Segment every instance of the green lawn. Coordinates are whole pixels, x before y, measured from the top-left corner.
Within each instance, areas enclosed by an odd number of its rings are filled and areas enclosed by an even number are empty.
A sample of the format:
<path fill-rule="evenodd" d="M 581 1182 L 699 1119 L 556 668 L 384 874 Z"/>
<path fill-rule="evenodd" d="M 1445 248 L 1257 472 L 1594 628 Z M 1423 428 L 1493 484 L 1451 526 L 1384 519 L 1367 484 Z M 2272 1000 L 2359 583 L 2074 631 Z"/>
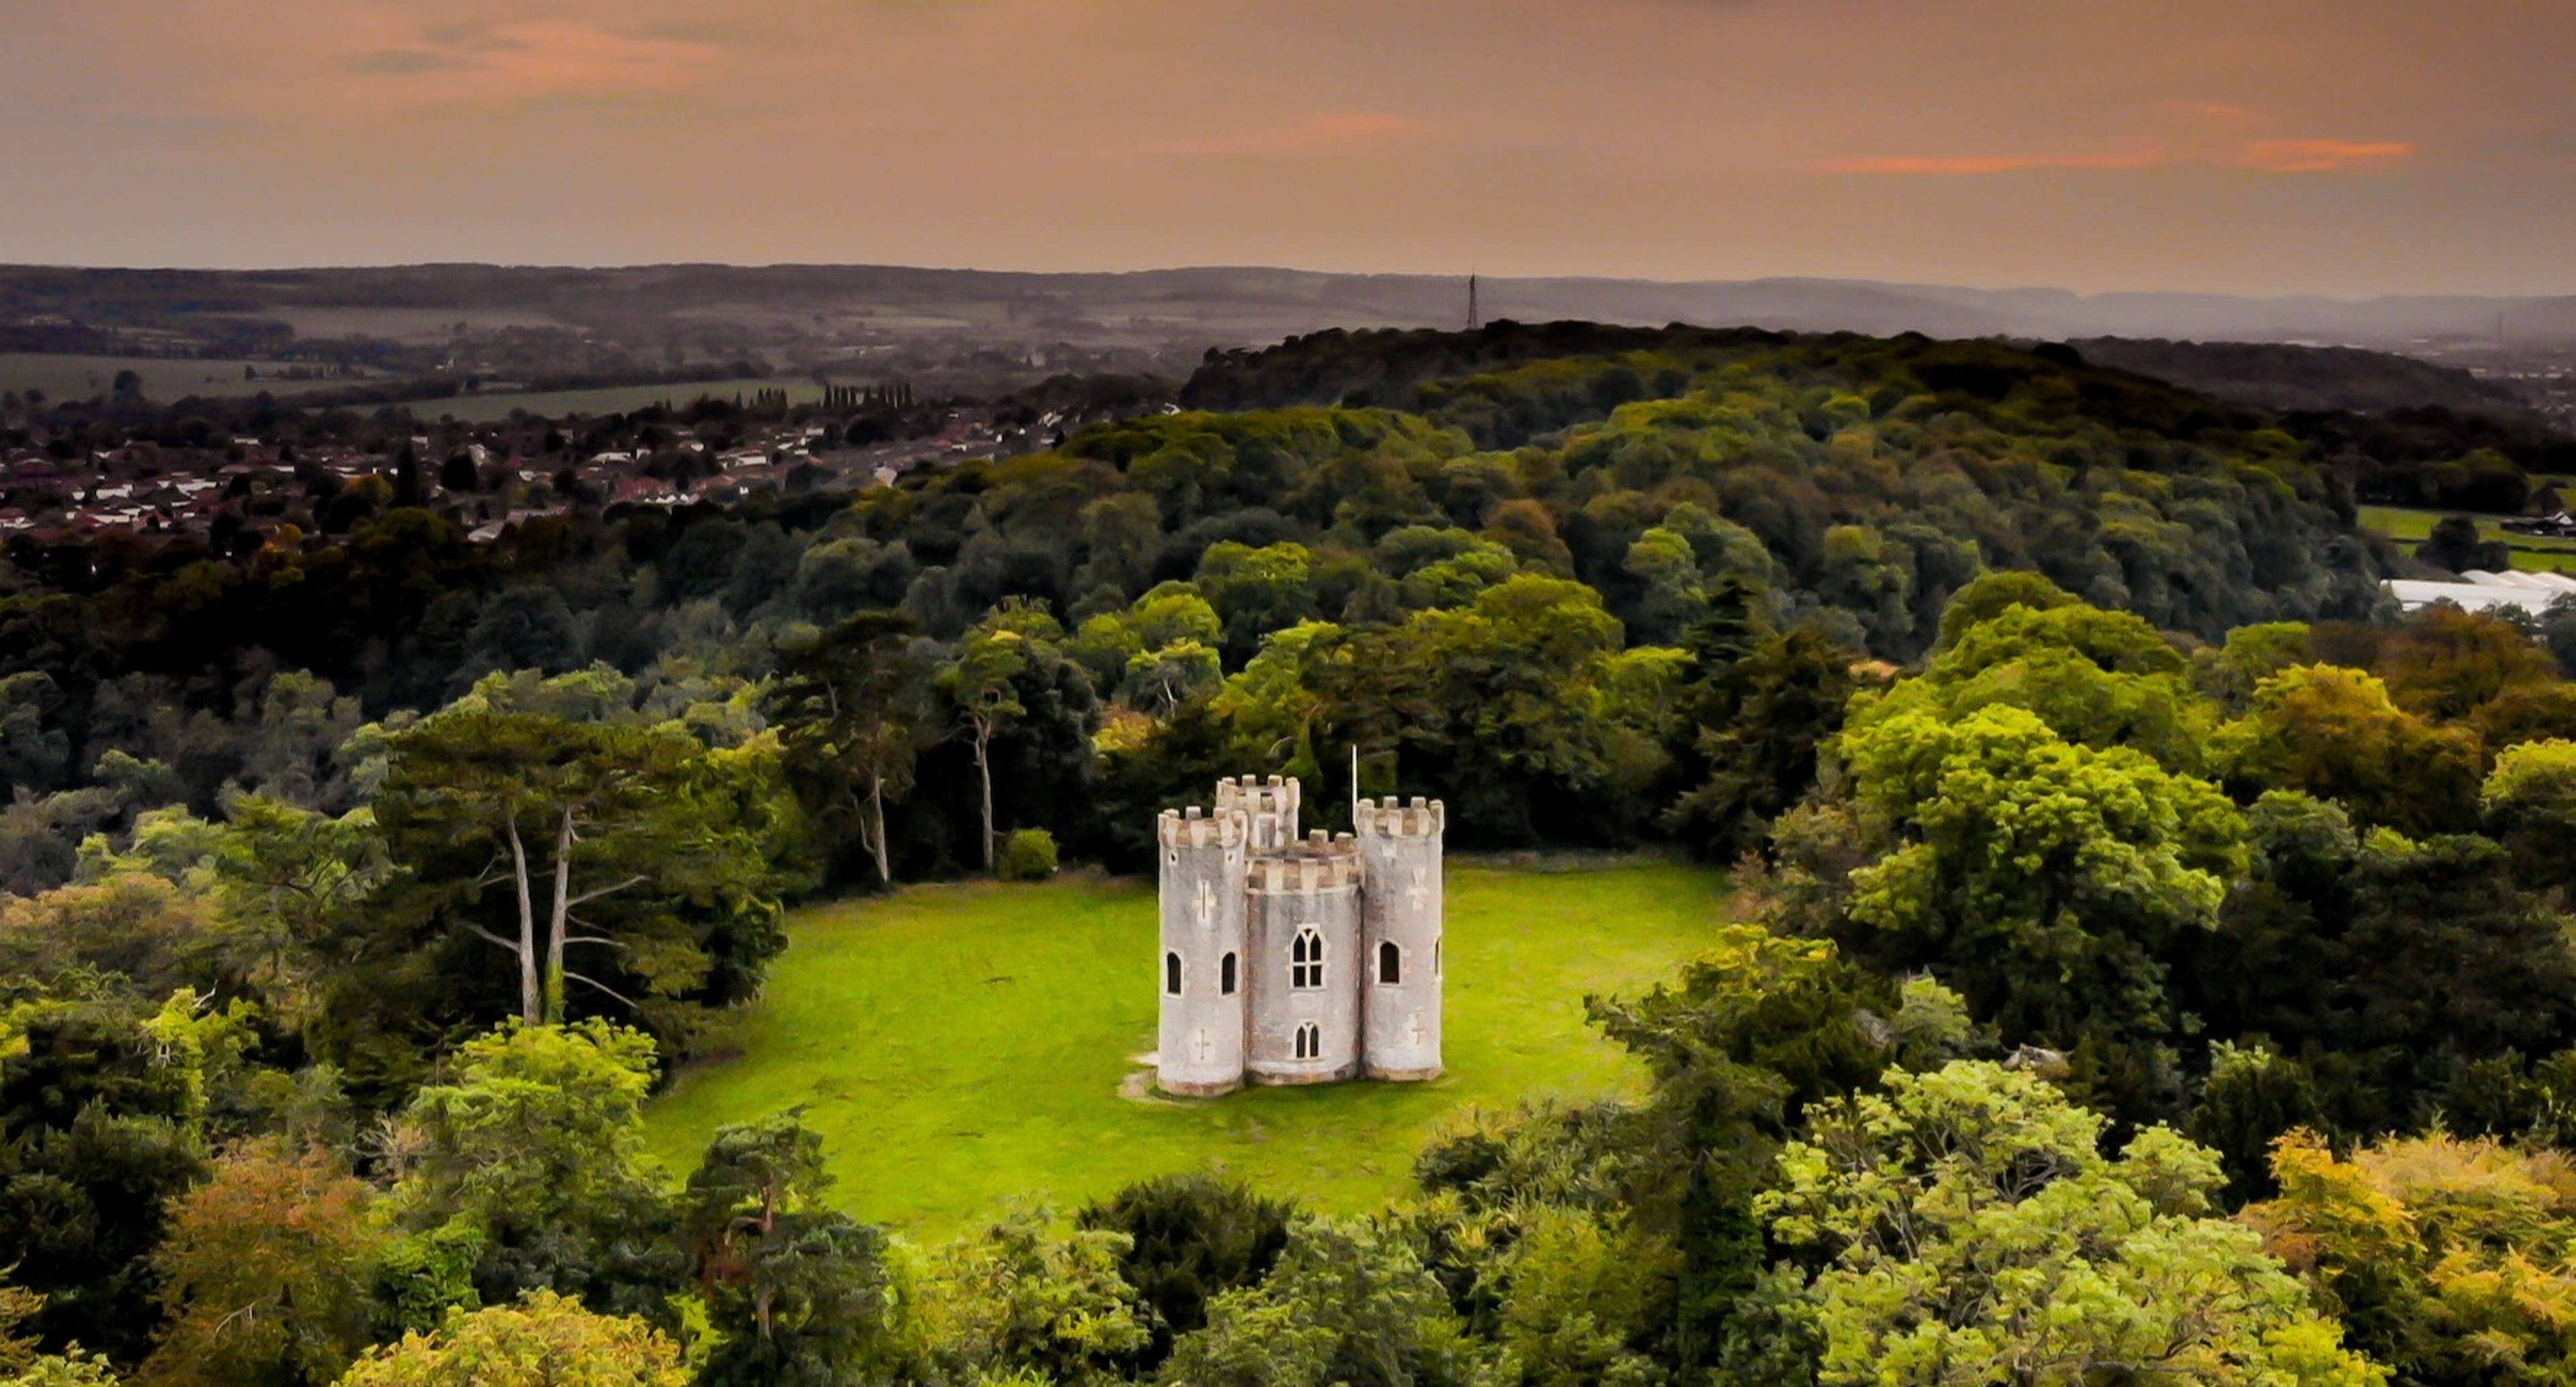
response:
<path fill-rule="evenodd" d="M 2576 572 L 2576 540 L 2510 534 L 2502 529 L 2497 518 L 2480 516 L 2478 522 L 2481 538 L 2508 542 L 2514 568 L 2527 571 L 2548 570 Z M 2411 552 L 2417 543 L 2429 537 L 2434 524 L 2454 511 L 2388 506 L 2361 506 L 2358 515 L 2360 527 L 2397 541 Z"/>
<path fill-rule="evenodd" d="M 1338 1211 L 1364 1210 L 1403 1190 L 1422 1141 L 1462 1106 L 1507 1109 L 1526 1097 L 1599 1095 L 1634 1088 L 1635 1064 L 1588 1029 L 1581 1008 L 1586 992 L 1643 990 L 1701 947 L 1720 916 L 1723 876 L 1668 863 L 1556 872 L 1452 864 L 1448 877 L 1446 1078 L 1431 1084 L 1248 1090 L 1222 1099 L 1185 1102 L 1138 1096 L 1134 1058 L 1155 1044 L 1155 916 L 1150 883 L 1077 876 L 1039 887 L 980 883 L 911 887 L 894 896 L 801 912 L 763 998 L 746 1019 L 741 1057 L 692 1067 L 651 1110 L 654 1145 L 676 1174 L 689 1170 L 715 1128 L 802 1104 L 827 1145 L 839 1203 L 857 1216 L 937 1237 L 1024 1199 L 1067 1208 L 1154 1173 L 1212 1168 Z"/>

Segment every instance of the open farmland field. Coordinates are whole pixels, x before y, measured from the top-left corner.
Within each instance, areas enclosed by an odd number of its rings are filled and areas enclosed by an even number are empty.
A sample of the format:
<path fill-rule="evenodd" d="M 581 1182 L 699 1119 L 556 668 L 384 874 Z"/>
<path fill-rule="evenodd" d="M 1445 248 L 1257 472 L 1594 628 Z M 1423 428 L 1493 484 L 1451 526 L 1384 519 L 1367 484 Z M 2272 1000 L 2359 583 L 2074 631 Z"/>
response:
<path fill-rule="evenodd" d="M 1042 1199 L 1066 1208 L 1160 1173 L 1213 1168 L 1334 1211 L 1362 1211 L 1403 1190 L 1423 1141 L 1464 1108 L 1507 1109 L 1528 1098 L 1588 1098 L 1633 1089 L 1642 1071 L 1585 1024 L 1586 993 L 1639 991 L 1671 976 L 1721 919 L 1723 875 L 1665 863 L 1558 872 L 1452 864 L 1448 875 L 1446 1077 L 1431 1084 L 1248 1090 L 1219 1100 L 1173 1101 L 1144 1095 L 1136 1058 L 1154 1047 L 1156 913 L 1151 883 L 1078 876 L 1039 886 L 980 883 L 927 886 L 801 912 L 748 1023 L 739 1057 L 692 1067 L 652 1109 L 655 1146 L 677 1175 L 689 1170 L 716 1128 L 800 1105 L 827 1143 L 837 1202 L 855 1214 L 929 1237 L 954 1231 L 1017 1200 Z"/>
<path fill-rule="evenodd" d="M 265 390 L 282 398 L 304 392 L 349 385 L 363 377 L 339 376 L 327 379 L 291 380 L 276 377 L 292 363 L 265 361 L 96 356 L 43 353 L 0 353 L 0 390 L 21 392 L 34 387 L 54 400 L 81 400 L 109 393 L 120 370 L 133 369 L 141 378 L 145 398 L 166 403 L 194 396 L 213 398 L 257 395 Z M 258 369 L 258 379 L 246 378 L 245 367 Z"/>
<path fill-rule="evenodd" d="M 427 420 L 450 418 L 471 424 L 507 420 L 517 409 L 542 418 L 626 413 L 664 402 L 681 407 L 701 397 L 748 398 L 761 389 L 785 390 L 792 403 L 807 403 L 820 400 L 822 388 L 809 378 L 755 378 L 725 381 L 654 384 L 565 391 L 501 392 L 403 402 L 416 418 Z"/>
<path fill-rule="evenodd" d="M 2482 538 L 2507 542 L 2512 551 L 2514 568 L 2527 571 L 2551 570 L 2576 573 L 2576 539 L 2561 539 L 2512 534 L 2504 531 L 2496 517 L 2476 516 Z M 2361 506 L 2358 516 L 2361 527 L 2395 540 L 2411 553 L 2430 534 L 2434 525 L 2452 511 L 2386 506 Z"/>
<path fill-rule="evenodd" d="M 426 344 L 445 342 L 466 332 L 559 326 L 558 320 L 546 313 L 481 307 L 404 308 L 400 307 L 279 305 L 252 316 L 286 322 L 300 338 L 368 338 Z"/>

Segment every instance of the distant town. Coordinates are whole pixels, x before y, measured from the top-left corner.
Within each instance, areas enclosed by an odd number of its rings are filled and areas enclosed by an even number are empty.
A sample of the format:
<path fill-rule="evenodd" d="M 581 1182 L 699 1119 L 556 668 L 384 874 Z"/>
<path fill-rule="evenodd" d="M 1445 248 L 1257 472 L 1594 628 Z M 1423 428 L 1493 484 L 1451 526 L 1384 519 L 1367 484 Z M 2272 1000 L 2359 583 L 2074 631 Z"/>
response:
<path fill-rule="evenodd" d="M 297 536 L 344 532 L 358 518 L 392 507 L 426 507 L 450 515 L 479 544 L 538 517 L 845 491 L 892 484 L 907 472 L 973 458 L 1005 457 L 1045 449 L 1083 423 L 1170 404 L 1136 393 L 1106 405 L 919 400 L 908 384 L 826 387 L 818 400 L 792 403 L 785 388 L 647 406 L 627 413 L 478 423 L 254 408 L 240 428 L 136 405 L 123 425 L 108 401 L 57 411 L 12 395 L 0 430 L 0 538 L 199 534 L 225 553 L 252 550 L 290 529 Z"/>
<path fill-rule="evenodd" d="M 199 534 L 217 554 L 251 554 L 289 526 L 302 538 L 344 533 L 368 513 L 429 506 L 485 542 L 540 517 L 855 491 L 960 460 L 1037 452 L 1090 423 L 1176 406 L 1193 371 L 1230 351 L 1342 325 L 1407 330 L 1509 320 L 1688 321 L 2062 342 L 2085 359 L 2309 422 L 2325 450 L 2410 466 L 2462 441 L 2443 420 L 2494 420 L 2471 444 L 2519 458 L 2532 475 L 2575 472 L 2576 300 L 2388 300 L 2355 304 L 2178 297 L 2097 301 L 1822 281 L 1667 284 L 1622 281 L 1484 280 L 1480 309 L 1466 276 L 1332 276 L 1266 269 L 1040 276 L 875 267 L 676 267 L 591 271 L 460 266 L 239 274 L 0 267 L 0 540 Z M 2448 505 L 2456 498 L 2384 494 L 2363 474 L 2362 499 Z"/>

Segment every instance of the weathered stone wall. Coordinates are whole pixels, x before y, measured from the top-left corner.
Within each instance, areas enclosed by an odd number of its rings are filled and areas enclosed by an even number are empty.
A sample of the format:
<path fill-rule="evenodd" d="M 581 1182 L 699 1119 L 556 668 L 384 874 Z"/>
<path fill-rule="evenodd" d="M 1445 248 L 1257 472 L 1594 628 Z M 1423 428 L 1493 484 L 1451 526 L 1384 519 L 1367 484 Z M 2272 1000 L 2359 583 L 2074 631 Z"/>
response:
<path fill-rule="evenodd" d="M 1320 831 L 1280 855 L 1255 857 L 1248 876 L 1247 952 L 1250 959 L 1251 1010 L 1246 1071 L 1252 1082 L 1267 1084 L 1321 1083 L 1356 1077 L 1360 1071 L 1360 856 L 1350 834 L 1332 842 Z M 1311 927 L 1324 945 L 1319 986 L 1296 987 L 1294 949 L 1298 934 Z M 1314 1026 L 1317 1054 L 1300 1057 L 1296 1037 L 1305 1026 Z"/>
<path fill-rule="evenodd" d="M 1441 802 L 1415 798 L 1408 807 L 1391 797 L 1380 803 L 1362 801 L 1356 808 L 1357 837 L 1365 872 L 1362 942 L 1366 965 L 1362 1007 L 1363 1069 L 1370 1078 L 1400 1081 L 1436 1079 L 1442 1071 L 1443 921 L 1442 839 L 1446 812 Z M 1393 945 L 1394 980 L 1387 979 L 1387 945 Z"/>
<path fill-rule="evenodd" d="M 1155 985 L 1161 1000 L 1158 1040 L 1158 1085 L 1171 1093 L 1204 1096 L 1230 1092 L 1242 1083 L 1249 981 L 1246 955 L 1246 877 L 1250 861 L 1247 820 L 1239 810 L 1206 817 L 1195 807 L 1185 813 L 1165 812 L 1159 819 L 1161 945 L 1155 960 Z M 1223 987 L 1225 960 L 1230 953 L 1236 960 L 1236 986 L 1229 992 Z M 1178 957 L 1181 989 L 1176 996 L 1166 986 L 1172 957 Z"/>

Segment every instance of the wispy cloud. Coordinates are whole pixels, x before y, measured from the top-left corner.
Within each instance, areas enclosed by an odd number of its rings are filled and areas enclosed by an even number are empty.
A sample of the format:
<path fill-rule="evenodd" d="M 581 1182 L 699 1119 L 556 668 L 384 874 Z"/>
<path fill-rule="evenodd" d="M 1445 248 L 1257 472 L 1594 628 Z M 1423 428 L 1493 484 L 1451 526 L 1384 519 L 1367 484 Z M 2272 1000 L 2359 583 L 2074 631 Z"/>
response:
<path fill-rule="evenodd" d="M 412 74 L 453 69 L 464 65 L 465 60 L 457 55 L 413 48 L 387 48 L 363 52 L 349 58 L 344 65 L 347 71 L 360 74 Z"/>
<path fill-rule="evenodd" d="M 2307 173 L 2384 167 L 2410 158 L 2415 152 L 2414 144 L 2402 141 L 2354 141 L 2338 139 L 2271 139 L 2252 142 L 2242 153 L 2242 166 L 2277 173 Z"/>
<path fill-rule="evenodd" d="M 2034 171 L 2135 170 L 2184 166 L 2236 169 L 2276 174 L 2303 174 L 2384 169 L 2414 157 L 2416 146 L 2409 141 L 2282 137 L 2263 133 L 2271 118 L 2256 108 L 2232 103 L 2194 100 L 2167 102 L 2160 109 L 2168 118 L 2168 137 L 2129 143 L 2112 148 L 2064 152 L 1871 155 L 1826 160 L 1809 166 L 1810 171 L 1833 174 L 1932 177 L 1978 177 Z"/>
<path fill-rule="evenodd" d="M 721 33 L 703 27 L 657 26 L 632 31 L 570 18 L 544 18 L 487 24 L 451 22 L 422 26 L 410 41 L 360 47 L 348 53 L 340 69 L 367 84 L 357 95 L 372 107 L 512 107 L 545 100 L 675 91 L 713 81 L 725 46 Z"/>
<path fill-rule="evenodd" d="M 2048 169 L 2138 169 L 2174 162 L 2165 152 L 2149 150 L 2124 150 L 2090 153 L 2023 155 L 1873 156 L 1828 161 L 1814 166 L 1817 171 L 1831 173 L 1969 177 Z"/>
<path fill-rule="evenodd" d="M 1147 153 L 1195 159 L 1297 161 L 1386 157 L 1436 141 L 1446 132 L 1435 122 L 1395 112 L 1353 109 L 1299 111 L 1272 121 L 1225 132 L 1192 136 L 1153 143 Z"/>
<path fill-rule="evenodd" d="M 2251 106 L 2234 102 L 2194 99 L 2177 99 L 2164 103 L 2162 109 L 2171 114 L 2224 125 L 2239 126 L 2258 124 L 2266 119 L 2263 112 Z"/>

